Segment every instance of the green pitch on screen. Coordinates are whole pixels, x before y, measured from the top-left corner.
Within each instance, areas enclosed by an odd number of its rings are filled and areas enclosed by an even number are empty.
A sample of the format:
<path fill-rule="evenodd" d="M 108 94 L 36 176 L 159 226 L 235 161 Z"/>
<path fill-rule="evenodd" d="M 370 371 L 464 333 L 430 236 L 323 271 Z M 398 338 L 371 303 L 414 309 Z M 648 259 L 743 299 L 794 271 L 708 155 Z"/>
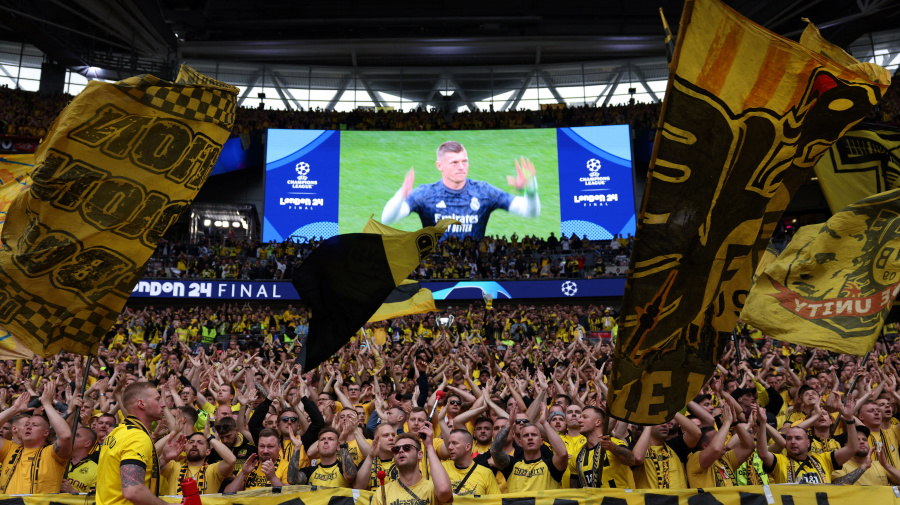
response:
<path fill-rule="evenodd" d="M 457 141 L 465 146 L 469 160 L 469 179 L 485 181 L 516 196 L 523 195 L 521 191 L 509 186 L 506 177 L 516 175 L 514 160 L 524 155 L 534 163 L 541 206 L 540 216 L 533 220 L 498 209 L 491 214 L 486 233 L 490 235 L 509 236 L 515 232 L 518 236 L 533 235 L 546 238 L 552 232 L 558 235 L 560 231 L 557 142 L 555 129 L 530 130 L 443 131 L 435 132 L 365 132 L 347 131 L 341 132 L 339 229 L 341 234 L 360 232 L 370 216 L 379 221 L 385 204 L 401 187 L 404 177 L 410 167 L 415 168 L 414 188 L 440 180 L 440 174 L 435 165 L 437 146 L 446 141 Z M 421 221 L 416 213 L 411 214 L 390 226 L 403 230 L 410 231 L 421 229 Z"/>

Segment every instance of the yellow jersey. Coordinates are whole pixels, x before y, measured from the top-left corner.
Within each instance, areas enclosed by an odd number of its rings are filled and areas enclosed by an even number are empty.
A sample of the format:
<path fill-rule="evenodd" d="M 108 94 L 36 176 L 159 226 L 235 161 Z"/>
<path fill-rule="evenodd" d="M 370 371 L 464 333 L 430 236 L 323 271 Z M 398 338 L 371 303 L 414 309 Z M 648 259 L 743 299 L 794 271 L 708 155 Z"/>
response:
<path fill-rule="evenodd" d="M 738 485 L 736 471 L 739 466 L 734 450 L 728 451 L 718 459 L 707 469 L 703 470 L 700 464 L 700 451 L 693 452 L 689 455 L 686 467 L 690 487 L 697 488 L 730 487 Z"/>
<path fill-rule="evenodd" d="M 96 501 L 97 505 L 133 505 L 122 496 L 121 488 L 120 467 L 124 464 L 132 464 L 143 467 L 145 471 L 144 483 L 152 493 L 159 496 L 160 486 L 160 474 L 159 461 L 149 431 L 137 418 L 129 416 L 110 432 L 101 448 L 98 467 L 98 475 Z"/>
<path fill-rule="evenodd" d="M 259 461 L 258 460 L 255 469 L 247 477 L 245 481 L 245 490 L 260 488 L 271 487 L 272 485 L 269 479 L 260 469 Z M 284 483 L 287 484 L 287 470 L 290 461 L 284 458 L 279 458 L 275 463 L 276 469 L 275 473 L 276 477 Z"/>
<path fill-rule="evenodd" d="M 307 484 L 313 486 L 323 486 L 337 488 L 352 488 L 352 484 L 345 479 L 343 473 L 339 459 L 330 465 L 321 464 L 300 469 L 300 472 L 307 476 Z"/>
<path fill-rule="evenodd" d="M 199 494 L 213 494 L 218 493 L 221 486 L 225 479 L 230 478 L 232 475 L 222 475 L 219 470 L 219 463 L 199 465 L 196 466 L 172 461 L 167 464 L 162 473 L 167 485 L 166 495 L 182 495 L 181 484 L 183 480 L 189 477 L 193 478 L 197 483 Z"/>
<path fill-rule="evenodd" d="M 486 466 L 478 465 L 473 462 L 466 468 L 458 468 L 454 461 L 443 461 L 442 465 L 447 472 L 451 482 L 451 487 L 454 495 L 481 495 L 500 494 L 500 490 L 496 479 L 493 472 Z"/>
<path fill-rule="evenodd" d="M 511 457 L 510 464 L 501 471 L 507 482 L 508 493 L 513 493 L 527 491 L 537 491 L 561 488 L 561 478 L 566 470 L 558 470 L 552 460 L 554 456 L 550 454 L 534 460 L 524 460 L 524 455 Z"/>
<path fill-rule="evenodd" d="M 772 467 L 764 467 L 765 471 L 769 474 L 775 484 L 830 484 L 832 472 L 841 468 L 834 459 L 834 452 L 819 454 L 808 454 L 807 459 L 803 461 L 797 461 L 781 454 L 774 454 L 774 459 Z"/>
<path fill-rule="evenodd" d="M 622 463 L 614 454 L 607 450 L 599 455 L 603 457 L 601 474 L 600 475 L 601 483 L 598 487 L 595 482 L 595 470 L 598 460 L 597 450 L 602 450 L 598 444 L 592 447 L 583 445 L 576 457 L 571 459 L 569 467 L 573 477 L 578 479 L 579 487 L 589 487 L 635 489 L 634 475 L 630 467 Z M 627 447 L 627 443 L 611 436 L 611 441 L 617 445 Z"/>
<path fill-rule="evenodd" d="M 84 458 L 76 464 L 68 463 L 66 468 L 65 479 L 72 487 L 83 493 L 87 493 L 96 487 L 98 466 L 98 453 L 94 453 Z"/>
<path fill-rule="evenodd" d="M 664 444 L 663 446 L 650 446 L 645 454 L 643 466 L 635 469 L 634 474 L 636 489 L 687 489 L 687 483 L 684 466 L 675 451 Z"/>
<path fill-rule="evenodd" d="M 385 485 L 385 500 L 382 500 L 382 492 L 377 492 L 373 493 L 371 505 L 408 505 L 412 504 L 421 505 L 437 505 L 440 503 L 437 499 L 433 483 L 429 480 L 422 477 L 419 482 L 411 486 L 405 488 L 396 480 Z"/>
<path fill-rule="evenodd" d="M 59 493 L 65 470 L 68 460 L 62 460 L 55 452 L 52 445 L 29 449 L 19 445 L 9 440 L 5 440 L 0 451 L 0 461 L 2 461 L 2 470 L 0 470 L 0 494 L 38 494 Z"/>

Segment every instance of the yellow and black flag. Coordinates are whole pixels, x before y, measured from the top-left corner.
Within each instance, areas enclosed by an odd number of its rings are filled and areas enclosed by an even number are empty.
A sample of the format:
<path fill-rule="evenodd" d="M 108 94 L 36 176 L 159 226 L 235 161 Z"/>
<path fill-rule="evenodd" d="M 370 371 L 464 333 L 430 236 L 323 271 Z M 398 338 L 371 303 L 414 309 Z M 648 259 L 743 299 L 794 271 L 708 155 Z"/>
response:
<path fill-rule="evenodd" d="M 0 256 L 0 324 L 37 354 L 47 357 L 64 350 L 82 354 L 95 353 L 101 339 L 117 318 L 146 264 L 169 225 L 187 208 L 208 176 L 231 129 L 234 119 L 237 89 L 182 67 L 176 82 L 168 82 L 146 74 L 110 84 L 94 80 L 61 112 L 35 156 L 32 186 L 18 195 L 10 204 L 3 229 Z"/>
<path fill-rule="evenodd" d="M 874 124 L 859 124 L 839 140 L 835 142 L 815 166 L 816 175 L 832 212 L 836 213 L 855 202 L 879 193 L 900 188 L 900 128 Z"/>
<path fill-rule="evenodd" d="M 859 62 L 823 39 L 812 25 L 807 26 L 799 45 L 757 26 L 717 0 L 687 0 L 683 12 L 637 230 L 619 328 L 608 405 L 611 416 L 633 423 L 654 425 L 668 420 L 696 395 L 714 371 L 740 313 L 756 264 L 789 200 L 826 149 L 863 118 L 881 98 L 890 81 L 889 73 L 877 65 Z"/>
<path fill-rule="evenodd" d="M 851 205 L 834 215 L 824 224 L 807 226 L 800 229 L 776 261 L 768 267 L 750 292 L 744 310 L 744 319 L 774 338 L 797 344 L 821 348 L 843 353 L 862 355 L 872 349 L 900 288 L 900 189 L 872 196 Z"/>
<path fill-rule="evenodd" d="M 396 287 L 400 285 L 425 257 L 433 251 L 448 226 L 460 222 L 450 219 L 440 220 L 435 227 L 427 227 L 415 232 L 400 231 L 370 220 L 363 233 L 336 235 L 326 240 L 311 253 L 294 273 L 292 281 L 302 302 L 310 306 L 312 312 L 306 344 L 301 348 L 296 361 L 305 370 L 311 370 L 328 359 L 352 338 L 355 333 L 374 315 Z"/>
<path fill-rule="evenodd" d="M 374 314 L 368 319 L 369 323 L 391 319 L 405 315 L 426 313 L 439 311 L 435 305 L 432 291 L 421 286 L 419 282 L 407 279 L 395 288 Z"/>

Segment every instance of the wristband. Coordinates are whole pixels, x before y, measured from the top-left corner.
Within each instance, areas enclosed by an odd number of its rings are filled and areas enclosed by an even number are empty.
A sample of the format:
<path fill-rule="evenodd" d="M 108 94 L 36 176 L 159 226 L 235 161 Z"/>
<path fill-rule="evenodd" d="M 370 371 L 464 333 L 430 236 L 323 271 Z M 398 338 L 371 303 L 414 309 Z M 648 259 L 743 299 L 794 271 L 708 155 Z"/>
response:
<path fill-rule="evenodd" d="M 341 449 L 349 449 L 349 444 L 347 443 L 343 443 L 339 445 L 340 450 Z"/>
<path fill-rule="evenodd" d="M 856 420 L 854 419 L 850 419 L 852 420 L 844 420 L 845 424 L 851 425 L 855 425 L 856 424 Z"/>
<path fill-rule="evenodd" d="M 210 435 L 207 439 L 208 444 L 212 442 L 210 441 L 216 437 L 214 435 Z"/>

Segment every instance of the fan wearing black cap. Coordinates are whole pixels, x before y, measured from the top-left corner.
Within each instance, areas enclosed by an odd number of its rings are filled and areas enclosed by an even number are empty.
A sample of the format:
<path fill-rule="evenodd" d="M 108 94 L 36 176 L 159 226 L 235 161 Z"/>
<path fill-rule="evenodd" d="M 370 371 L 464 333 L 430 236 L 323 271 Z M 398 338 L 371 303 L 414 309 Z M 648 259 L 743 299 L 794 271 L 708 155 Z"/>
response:
<path fill-rule="evenodd" d="M 871 433 L 864 425 L 858 425 L 856 431 L 859 443 L 859 447 L 850 460 L 845 463 L 841 469 L 832 472 L 832 484 L 847 485 L 853 484 L 860 485 L 872 485 L 887 486 L 897 482 L 898 471 L 885 461 L 884 467 L 879 461 L 872 461 L 879 456 L 884 459 L 883 453 L 876 454 L 876 448 L 869 446 L 868 439 Z M 893 472 L 887 471 L 888 466 Z"/>

